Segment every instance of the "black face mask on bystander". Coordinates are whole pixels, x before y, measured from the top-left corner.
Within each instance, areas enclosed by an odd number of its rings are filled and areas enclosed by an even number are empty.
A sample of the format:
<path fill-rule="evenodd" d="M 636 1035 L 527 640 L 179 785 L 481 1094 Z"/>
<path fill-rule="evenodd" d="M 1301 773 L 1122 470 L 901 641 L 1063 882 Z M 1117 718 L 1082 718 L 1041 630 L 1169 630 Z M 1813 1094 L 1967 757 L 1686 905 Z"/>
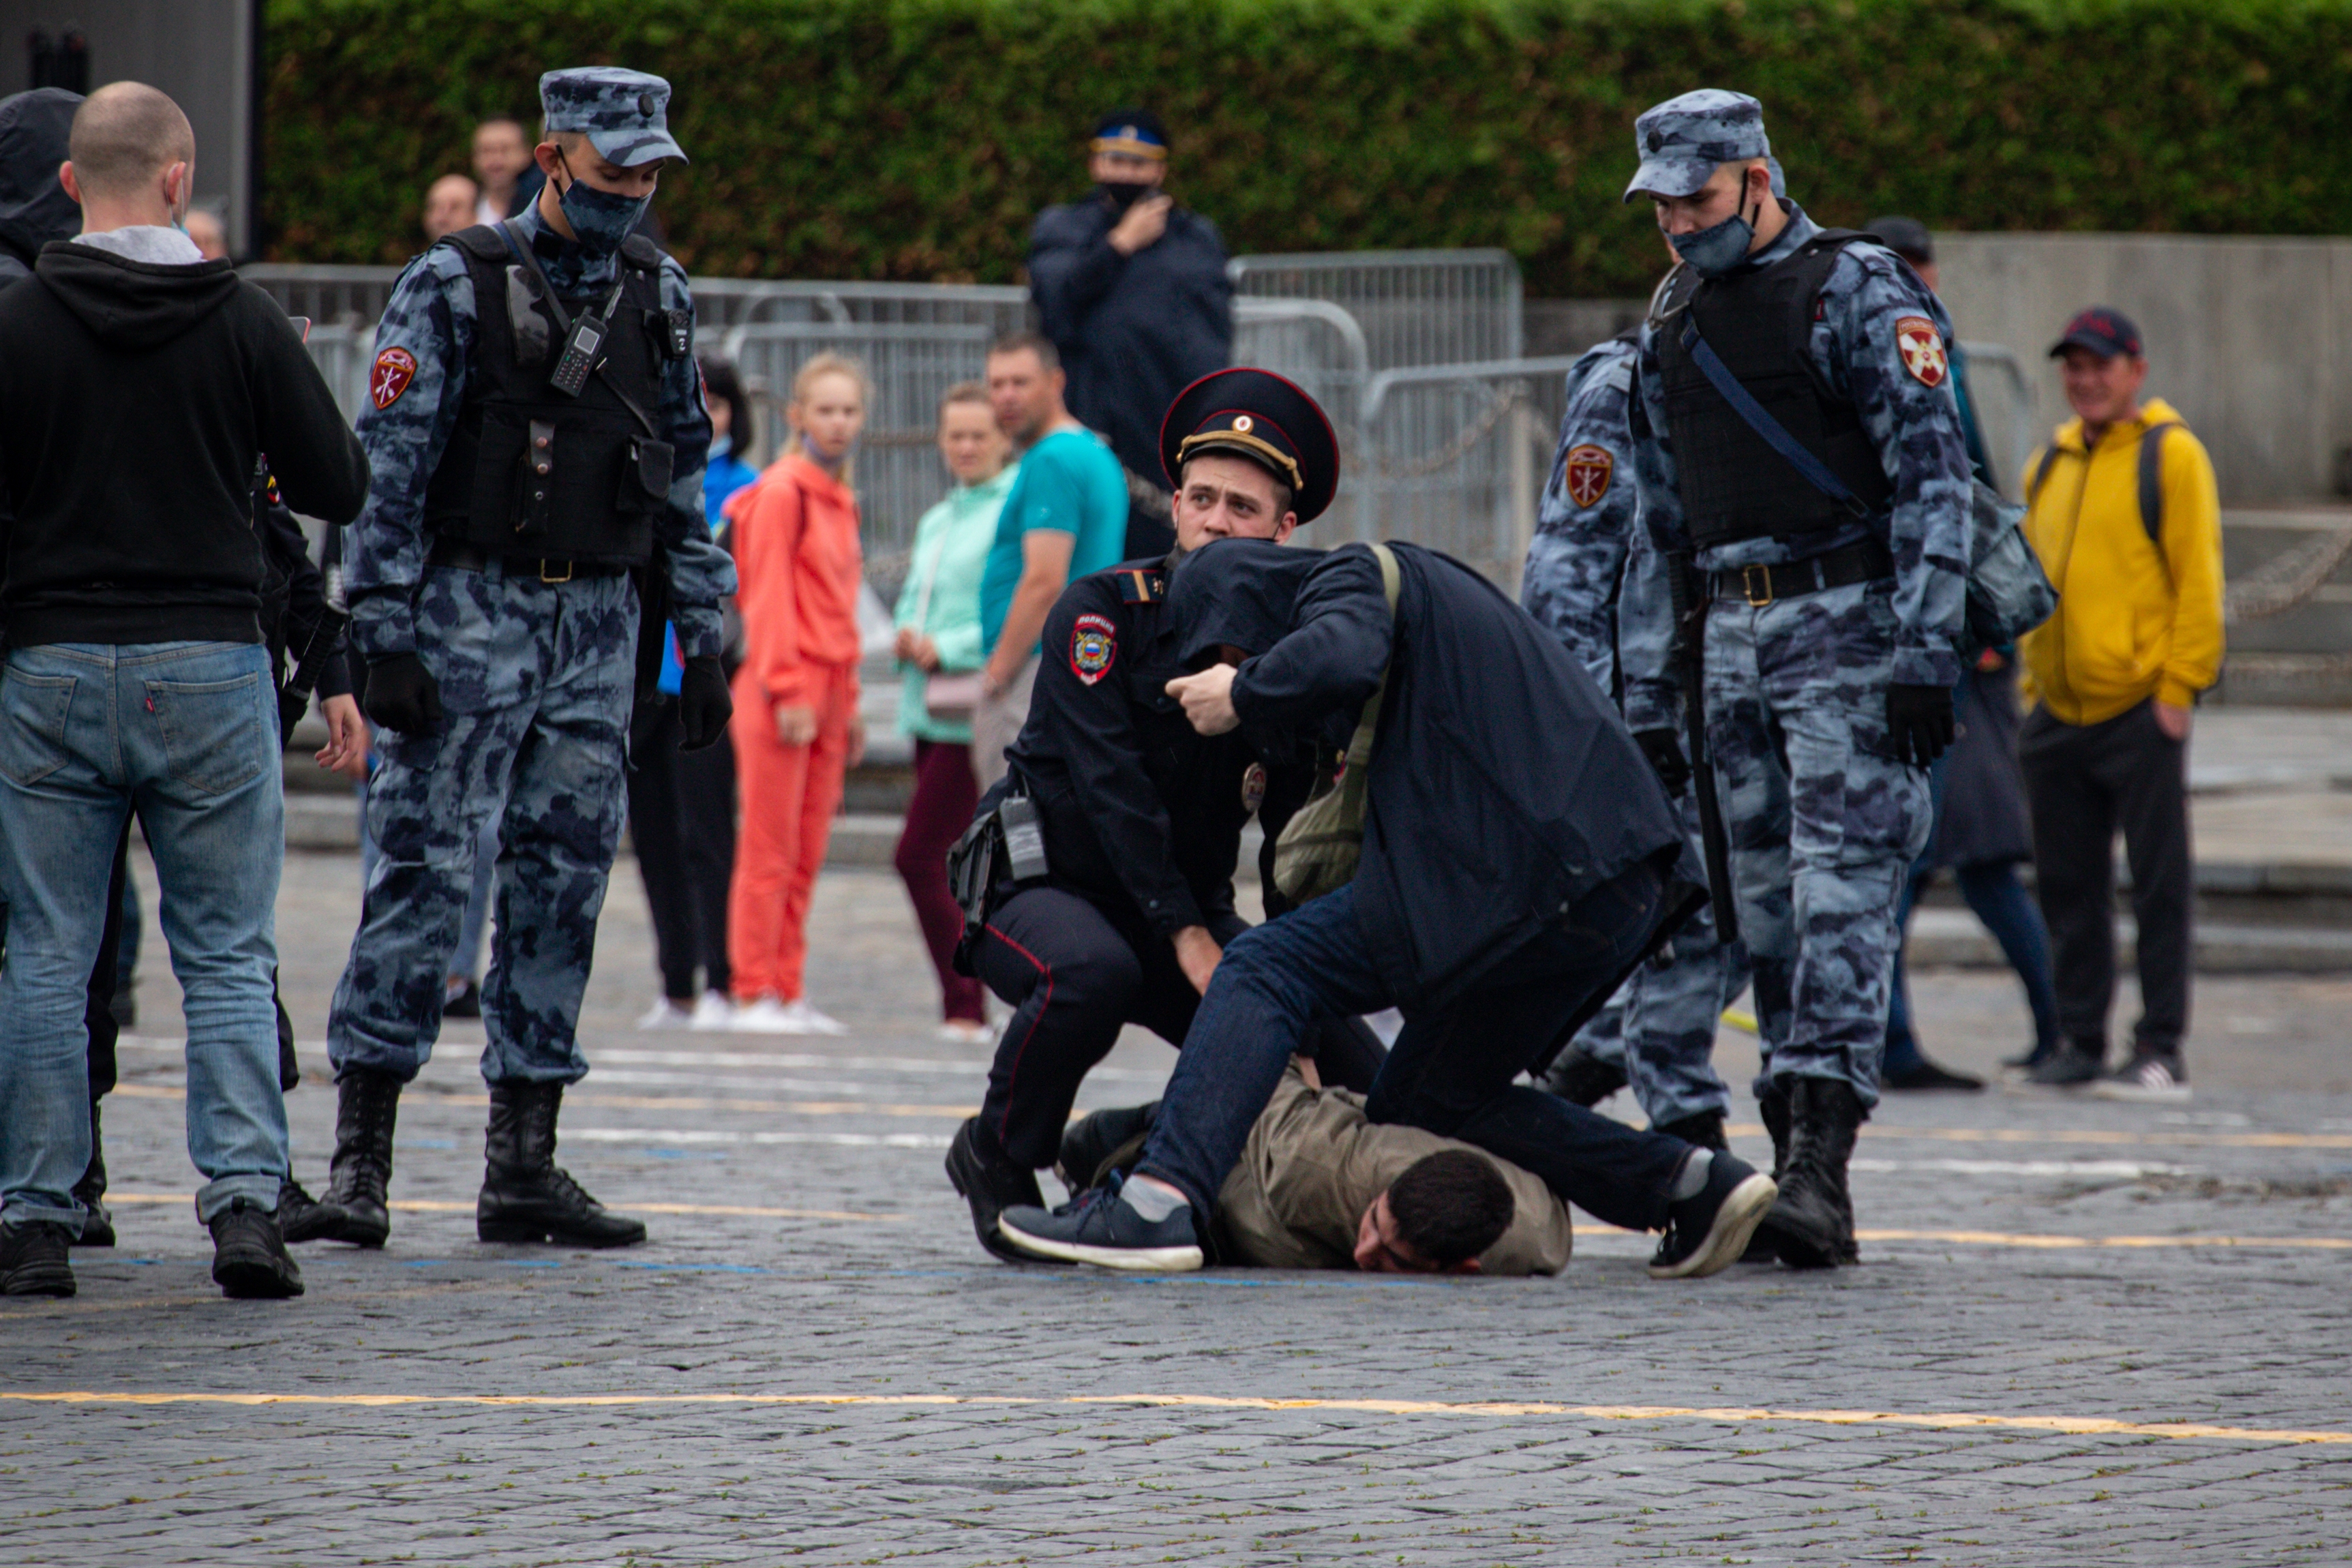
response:
<path fill-rule="evenodd" d="M 1122 215 L 1138 200 L 1157 191 L 1158 187 L 1154 184 L 1141 182 L 1098 182 L 1097 191 L 1111 206 L 1114 211 Z"/>

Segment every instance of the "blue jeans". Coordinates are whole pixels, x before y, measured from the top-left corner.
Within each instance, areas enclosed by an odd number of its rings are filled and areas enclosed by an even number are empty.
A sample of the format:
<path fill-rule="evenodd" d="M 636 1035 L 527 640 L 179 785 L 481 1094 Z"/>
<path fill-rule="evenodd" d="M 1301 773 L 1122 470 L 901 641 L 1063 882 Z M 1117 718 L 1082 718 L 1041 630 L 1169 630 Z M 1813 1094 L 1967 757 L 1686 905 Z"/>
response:
<path fill-rule="evenodd" d="M 1529 1170 L 1558 1194 L 1607 1222 L 1640 1230 L 1662 1226 L 1673 1182 L 1690 1149 L 1678 1139 L 1636 1129 L 1513 1080 L 1549 1054 L 1572 1020 L 1612 990 L 1647 948 L 1661 919 L 1662 888 L 1656 873 L 1643 866 L 1589 892 L 1560 922 L 1499 963 L 1443 1014 L 1410 1016 L 1366 1099 L 1373 1122 L 1410 1125 L 1464 1141 Z M 1375 1012 L 1396 1003 L 1391 979 L 1372 964 L 1357 916 L 1353 884 L 1239 936 L 1226 950 L 1195 1015 L 1138 1170 L 1183 1190 L 1201 1216 L 1213 1213 L 1215 1196 L 1309 1025 L 1322 1019 Z"/>
<path fill-rule="evenodd" d="M 0 689 L 0 882 L 11 908 L 7 960 L 0 980 L 0 1211 L 9 1222 L 53 1221 L 79 1231 L 82 1212 L 69 1194 L 90 1159 L 85 994 L 104 927 L 110 866 L 128 813 L 141 816 L 160 885 L 158 917 L 185 1001 L 188 1152 L 207 1180 L 196 1196 L 199 1218 L 208 1220 L 239 1196 L 274 1211 L 289 1162 L 273 990 L 274 908 L 283 858 L 284 833 L 277 703 L 262 645 L 183 642 L 143 645 L 48 645 L 11 650 Z"/>
<path fill-rule="evenodd" d="M 2019 880 L 2014 865 L 2007 862 L 1990 862 L 1954 868 L 1962 900 L 1994 938 L 2022 984 L 2033 1023 L 2036 1054 L 2045 1056 L 2057 1049 L 2059 1031 L 2049 938 L 2039 908 Z M 1916 1067 L 1925 1060 L 1911 1024 L 1906 972 L 1898 949 L 1888 1024 L 1885 1068 L 1888 1072 Z M 1916 868 L 1906 882 L 1901 912 L 1905 931 L 1928 874 Z"/>

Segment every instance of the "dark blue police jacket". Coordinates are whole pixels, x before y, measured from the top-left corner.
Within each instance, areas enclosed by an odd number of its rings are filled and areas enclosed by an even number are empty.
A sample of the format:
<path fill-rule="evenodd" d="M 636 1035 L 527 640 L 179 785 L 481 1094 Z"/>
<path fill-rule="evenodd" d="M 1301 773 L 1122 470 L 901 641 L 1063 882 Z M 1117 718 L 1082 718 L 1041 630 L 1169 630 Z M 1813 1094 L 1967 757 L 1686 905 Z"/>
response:
<path fill-rule="evenodd" d="M 1307 727 L 1342 710 L 1350 719 L 1390 668 L 1370 770 L 1363 858 L 1356 880 L 1359 915 L 1374 964 L 1396 979 L 1399 1002 L 1409 1012 L 1442 1009 L 1596 886 L 1645 860 L 1668 879 L 1666 909 L 1687 905 L 1697 891 L 1676 813 L 1612 702 L 1559 641 L 1477 573 L 1436 552 L 1395 543 L 1402 585 L 1392 629 L 1377 560 L 1363 545 L 1337 549 L 1303 576 L 1288 636 L 1241 667 L 1232 695 L 1245 727 Z M 1212 545 L 1186 567 L 1209 590 L 1227 545 Z"/>

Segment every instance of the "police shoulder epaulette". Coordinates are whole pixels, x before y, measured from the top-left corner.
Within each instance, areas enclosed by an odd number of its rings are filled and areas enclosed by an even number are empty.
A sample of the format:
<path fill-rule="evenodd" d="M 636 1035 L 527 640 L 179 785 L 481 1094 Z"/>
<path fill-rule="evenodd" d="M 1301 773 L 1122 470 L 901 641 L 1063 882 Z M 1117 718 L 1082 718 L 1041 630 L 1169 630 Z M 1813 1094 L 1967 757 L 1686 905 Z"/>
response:
<path fill-rule="evenodd" d="M 1148 569 L 1131 568 L 1119 570 L 1117 574 L 1122 602 L 1128 604 L 1156 604 L 1165 596 L 1165 578 L 1162 573 Z"/>

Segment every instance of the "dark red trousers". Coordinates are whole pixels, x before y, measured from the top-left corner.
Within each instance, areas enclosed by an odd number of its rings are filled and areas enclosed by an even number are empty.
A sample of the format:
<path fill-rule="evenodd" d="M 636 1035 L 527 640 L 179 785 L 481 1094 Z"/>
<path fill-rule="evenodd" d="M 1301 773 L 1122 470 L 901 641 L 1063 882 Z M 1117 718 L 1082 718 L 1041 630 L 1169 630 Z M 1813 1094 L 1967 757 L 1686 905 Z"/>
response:
<path fill-rule="evenodd" d="M 976 808 L 979 795 L 968 745 L 918 739 L 915 747 L 915 788 L 893 861 L 907 889 L 941 986 L 944 1018 L 984 1022 L 982 988 L 979 981 L 955 973 L 951 958 L 962 930 L 962 914 L 951 893 L 946 869 L 946 855 L 968 826 Z"/>

